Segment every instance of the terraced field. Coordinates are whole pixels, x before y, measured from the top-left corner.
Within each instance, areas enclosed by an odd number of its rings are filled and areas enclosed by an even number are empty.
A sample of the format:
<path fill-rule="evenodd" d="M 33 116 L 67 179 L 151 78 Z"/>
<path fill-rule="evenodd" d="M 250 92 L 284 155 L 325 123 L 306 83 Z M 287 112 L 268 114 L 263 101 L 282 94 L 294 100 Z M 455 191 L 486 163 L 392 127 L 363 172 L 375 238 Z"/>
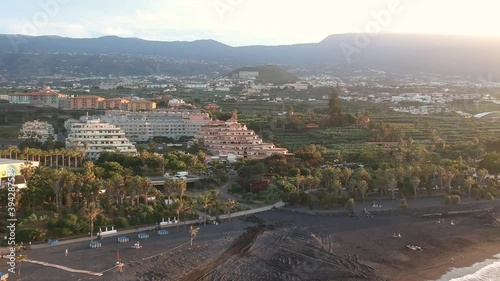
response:
<path fill-rule="evenodd" d="M 429 140 L 433 130 L 435 130 L 439 136 L 449 143 L 455 143 L 465 141 L 472 140 L 476 137 L 498 137 L 500 128 L 500 123 L 489 120 L 466 119 L 459 117 L 425 116 L 399 115 L 381 115 L 377 116 L 373 116 L 372 120 L 376 122 L 379 121 L 393 125 L 402 128 L 406 137 L 411 137 L 417 141 L 427 141 Z"/>
<path fill-rule="evenodd" d="M 374 122 L 380 122 L 389 123 L 394 127 L 401 129 L 406 138 L 411 137 L 416 141 L 422 143 L 426 143 L 430 140 L 433 130 L 448 143 L 456 143 L 473 140 L 477 137 L 498 137 L 500 134 L 500 122 L 496 122 L 489 120 L 466 119 L 459 117 L 427 116 L 406 115 L 402 114 L 400 115 L 379 115 L 371 117 Z M 287 148 L 292 152 L 302 146 L 313 144 L 325 146 L 329 150 L 325 158 L 331 161 L 335 151 L 341 151 L 348 154 L 361 152 L 366 145 L 365 142 L 369 140 L 369 129 L 361 126 L 352 126 L 341 128 L 333 128 L 299 133 L 293 132 L 274 132 L 271 140 L 278 146 Z"/>

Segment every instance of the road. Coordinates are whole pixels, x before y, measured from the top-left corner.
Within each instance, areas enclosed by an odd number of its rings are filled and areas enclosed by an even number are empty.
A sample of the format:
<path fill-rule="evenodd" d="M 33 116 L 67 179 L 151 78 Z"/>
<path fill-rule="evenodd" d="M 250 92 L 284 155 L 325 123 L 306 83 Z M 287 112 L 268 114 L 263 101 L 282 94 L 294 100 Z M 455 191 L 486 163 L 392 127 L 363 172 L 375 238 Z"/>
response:
<path fill-rule="evenodd" d="M 165 181 L 165 177 L 148 177 L 151 181 L 153 185 L 154 186 L 163 185 Z M 184 180 L 188 183 L 196 182 L 201 180 L 202 178 L 203 177 L 192 176 L 188 176 L 186 180 Z"/>

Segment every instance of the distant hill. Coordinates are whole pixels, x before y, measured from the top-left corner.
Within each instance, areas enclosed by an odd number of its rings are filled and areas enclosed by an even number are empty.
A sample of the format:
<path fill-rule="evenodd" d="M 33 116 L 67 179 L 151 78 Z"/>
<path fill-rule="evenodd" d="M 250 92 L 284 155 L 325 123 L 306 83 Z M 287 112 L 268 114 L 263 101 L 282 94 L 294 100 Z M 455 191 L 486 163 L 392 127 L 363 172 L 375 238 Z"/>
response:
<path fill-rule="evenodd" d="M 253 72 L 258 73 L 257 80 L 258 80 L 264 83 L 282 84 L 295 82 L 299 80 L 299 78 L 285 70 L 273 65 L 265 65 L 267 66 L 243 67 L 239 68 L 229 73 L 226 77 L 243 78 L 238 76 L 241 72 L 245 73 L 251 73 Z"/>
<path fill-rule="evenodd" d="M 55 36 L 40 36 L 0 35 L 0 73 L 11 75 L 10 71 L 17 74 L 26 76 L 38 73 L 48 74 L 61 72 L 61 66 L 71 66 L 73 72 L 84 73 L 98 73 L 118 75 L 131 75 L 145 73 L 145 68 L 154 68 L 158 58 L 170 59 L 167 73 L 176 74 L 177 66 L 188 63 L 194 64 L 188 67 L 181 67 L 182 73 L 203 74 L 214 65 L 218 65 L 228 70 L 247 65 L 278 65 L 287 69 L 303 68 L 342 73 L 365 69 L 374 69 L 388 72 L 403 73 L 423 73 L 472 78 L 476 79 L 492 77 L 493 81 L 500 81 L 500 39 L 454 36 L 381 34 L 368 38 L 367 44 L 360 45 L 359 34 L 341 34 L 330 36 L 317 43 L 274 46 L 254 46 L 232 47 L 213 40 L 201 40 L 189 42 L 169 42 L 151 41 L 135 38 L 122 38 L 113 36 L 85 39 L 66 38 Z M 121 57 L 117 60 L 98 57 L 103 54 Z M 88 56 L 89 62 L 76 54 Z M 102 58 L 104 65 L 97 64 Z M 126 56 L 136 58 L 126 60 Z M 70 55 L 63 58 L 60 54 Z M 47 63 L 49 69 L 44 68 Z"/>

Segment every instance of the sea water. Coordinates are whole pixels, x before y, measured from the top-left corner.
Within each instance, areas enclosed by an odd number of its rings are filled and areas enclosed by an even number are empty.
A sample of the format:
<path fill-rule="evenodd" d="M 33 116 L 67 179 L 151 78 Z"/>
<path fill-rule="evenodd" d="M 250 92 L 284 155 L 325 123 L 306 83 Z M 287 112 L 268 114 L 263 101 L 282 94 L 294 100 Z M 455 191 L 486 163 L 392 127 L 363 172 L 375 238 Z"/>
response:
<path fill-rule="evenodd" d="M 462 268 L 454 268 L 441 277 L 438 281 L 500 281 L 500 254 L 492 258 L 475 264 L 470 267 Z"/>

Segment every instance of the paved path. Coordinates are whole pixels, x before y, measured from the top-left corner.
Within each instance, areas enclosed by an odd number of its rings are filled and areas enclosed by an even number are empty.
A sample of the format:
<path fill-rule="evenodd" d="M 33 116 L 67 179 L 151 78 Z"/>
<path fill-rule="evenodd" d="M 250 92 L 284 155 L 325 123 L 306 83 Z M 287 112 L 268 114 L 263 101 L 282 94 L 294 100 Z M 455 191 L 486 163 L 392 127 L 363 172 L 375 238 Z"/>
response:
<path fill-rule="evenodd" d="M 282 208 L 285 204 L 281 201 L 275 204 L 254 209 L 227 214 L 221 215 L 219 217 L 221 220 L 255 214 L 258 213 L 268 211 L 274 208 Z M 147 226 L 136 229 L 118 230 L 116 234 L 106 236 L 106 238 L 120 236 L 125 236 L 129 234 L 137 234 L 137 233 L 149 231 L 156 226 Z M 76 243 L 84 242 L 88 241 L 90 244 L 90 237 L 81 237 L 83 238 L 78 238 L 59 241 L 58 245 L 64 245 Z M 170 224 L 161 228 L 166 229 L 179 226 L 190 225 L 201 222 L 201 220 L 197 219 L 196 220 L 192 220 L 180 222 L 175 224 Z M 42 244 L 36 244 L 31 246 L 32 249 L 37 249 L 51 247 L 46 243 Z M 5 253 L 9 253 L 8 248 L 0 248 Z M 204 215 L 211 220 L 217 219 L 213 216 L 212 216 Z"/>
<path fill-rule="evenodd" d="M 65 266 L 38 261 L 34 260 L 27 259 L 22 262 L 26 262 L 40 265 L 44 266 L 51 267 L 66 271 L 75 273 L 79 273 L 91 275 L 96 276 L 102 276 L 103 274 L 101 273 L 84 270 L 73 269 Z"/>
<path fill-rule="evenodd" d="M 229 194 L 228 190 L 229 186 L 236 182 L 237 176 L 229 176 L 229 180 L 225 183 L 219 188 L 221 195 L 222 198 L 225 199 L 231 199 L 236 200 L 238 199 L 230 194 Z"/>
<path fill-rule="evenodd" d="M 361 210 L 366 207 L 370 211 L 379 211 L 395 209 L 399 209 L 399 200 L 394 200 L 387 199 L 383 200 L 377 200 L 376 203 L 382 205 L 379 209 L 372 206 L 373 202 L 359 203 L 356 204 L 356 209 Z M 270 205 L 249 210 L 237 212 L 230 214 L 219 215 L 219 219 L 223 220 L 226 219 L 250 215 L 271 210 L 275 208 L 281 208 L 285 205 L 281 200 L 280 202 Z M 442 206 L 444 201 L 440 196 L 435 198 L 428 198 L 416 200 L 408 199 L 409 208 L 418 208 L 434 206 Z M 135 234 L 148 231 L 156 226 L 146 226 L 136 229 L 120 230 L 115 234 L 105 237 L 125 236 L 129 234 Z M 77 243 L 86 241 L 90 242 L 90 238 L 87 237 L 64 240 L 59 241 L 59 245 L 63 245 Z M 169 228 L 186 225 L 190 225 L 202 222 L 201 220 L 197 219 L 195 220 L 185 221 L 174 224 L 170 224 L 161 228 Z M 339 208 L 334 210 L 313 210 L 317 213 L 345 213 L 345 208 Z M 32 245 L 32 249 L 36 249 L 50 247 L 52 247 L 45 243 L 41 244 Z M 478 202 L 468 198 L 464 198 L 462 204 L 473 203 Z M 211 220 L 217 219 L 215 216 L 209 216 L 203 213 L 199 214 Z M 291 211 L 301 211 L 306 212 L 310 210 L 302 208 L 293 209 L 292 207 Z M 8 248 L 0 248 L 4 253 L 9 253 Z"/>

